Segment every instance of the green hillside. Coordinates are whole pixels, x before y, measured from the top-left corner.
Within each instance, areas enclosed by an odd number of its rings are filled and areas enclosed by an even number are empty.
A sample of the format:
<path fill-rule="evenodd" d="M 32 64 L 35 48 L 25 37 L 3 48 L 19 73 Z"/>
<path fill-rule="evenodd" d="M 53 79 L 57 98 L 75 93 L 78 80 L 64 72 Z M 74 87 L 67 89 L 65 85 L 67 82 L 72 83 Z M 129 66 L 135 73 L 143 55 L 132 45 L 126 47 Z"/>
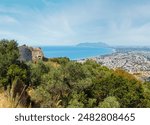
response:
<path fill-rule="evenodd" d="M 115 70 L 111 70 L 106 67 L 102 66 L 91 60 L 87 60 L 84 64 L 71 61 L 67 58 L 59 58 L 49 59 L 45 61 L 40 60 L 36 62 L 21 62 L 18 60 L 19 56 L 18 46 L 16 41 L 2 40 L 0 42 L 0 87 L 1 93 L 7 93 L 8 97 L 11 101 L 13 103 L 13 107 L 37 107 L 60 108 L 66 108 L 70 107 L 77 108 L 91 108 L 95 107 L 106 108 L 131 108 L 150 107 L 150 83 L 143 83 L 139 81 L 132 75 L 120 69 Z"/>

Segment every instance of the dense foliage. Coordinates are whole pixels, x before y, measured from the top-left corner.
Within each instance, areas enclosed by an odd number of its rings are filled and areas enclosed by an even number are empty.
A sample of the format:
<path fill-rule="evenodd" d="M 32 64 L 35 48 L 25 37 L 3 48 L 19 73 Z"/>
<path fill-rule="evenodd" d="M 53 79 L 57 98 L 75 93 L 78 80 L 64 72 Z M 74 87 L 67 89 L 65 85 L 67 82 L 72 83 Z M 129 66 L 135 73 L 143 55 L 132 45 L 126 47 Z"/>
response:
<path fill-rule="evenodd" d="M 150 83 L 143 83 L 137 80 L 130 74 L 120 69 L 115 70 L 111 70 L 93 61 L 89 60 L 84 63 L 78 63 L 74 61 L 71 61 L 67 58 L 60 58 L 50 59 L 46 61 L 40 61 L 36 64 L 29 62 L 22 63 L 18 61 L 19 53 L 17 48 L 17 44 L 15 41 L 1 40 L 0 43 L 0 85 L 5 88 L 5 91 L 7 91 L 9 85 L 11 89 L 15 80 L 21 80 L 26 87 L 26 92 L 27 90 L 31 102 L 34 102 L 32 107 L 69 107 L 80 108 L 89 107 L 114 108 L 137 107 L 150 107 Z"/>
<path fill-rule="evenodd" d="M 21 79 L 22 80 L 26 81 L 26 84 L 28 84 L 28 77 L 27 79 L 28 75 L 29 71 L 28 72 L 28 67 L 23 63 L 18 60 L 19 55 L 18 44 L 17 45 L 16 41 L 12 40 L 5 40 L 5 39 L 0 41 L 0 86 L 3 86 L 6 90 L 9 85 L 11 87 L 12 82 L 17 78 Z"/>

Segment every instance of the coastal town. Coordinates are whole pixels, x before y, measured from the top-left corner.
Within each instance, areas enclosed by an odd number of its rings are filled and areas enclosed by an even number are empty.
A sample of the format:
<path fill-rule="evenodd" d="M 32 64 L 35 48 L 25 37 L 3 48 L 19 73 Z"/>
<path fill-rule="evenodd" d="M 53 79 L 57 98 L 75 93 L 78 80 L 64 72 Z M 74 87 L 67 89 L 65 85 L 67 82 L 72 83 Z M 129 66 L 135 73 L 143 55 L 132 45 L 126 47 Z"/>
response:
<path fill-rule="evenodd" d="M 150 81 L 150 51 L 129 51 L 127 52 L 116 52 L 109 55 L 97 56 L 98 57 L 87 58 L 90 59 L 94 60 L 98 63 L 111 69 L 115 69 L 114 70 L 119 68 L 124 70 L 131 74 L 133 74 L 136 78 L 141 80 L 144 81 Z M 88 59 L 82 59 L 77 61 L 82 63 L 86 61 Z"/>

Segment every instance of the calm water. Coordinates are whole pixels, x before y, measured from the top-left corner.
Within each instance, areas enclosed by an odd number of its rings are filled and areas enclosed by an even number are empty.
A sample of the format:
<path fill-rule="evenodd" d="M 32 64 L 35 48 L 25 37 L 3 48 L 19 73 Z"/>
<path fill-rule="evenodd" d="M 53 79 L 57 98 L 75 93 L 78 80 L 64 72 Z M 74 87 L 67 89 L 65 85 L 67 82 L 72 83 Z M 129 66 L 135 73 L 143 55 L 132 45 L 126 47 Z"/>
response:
<path fill-rule="evenodd" d="M 68 46 L 48 46 L 44 47 L 41 47 L 44 53 L 45 57 L 51 58 L 56 57 L 68 57 L 72 60 L 81 59 L 89 57 L 93 57 L 95 56 L 109 54 L 113 52 L 113 49 L 111 48 L 98 48 L 88 47 L 84 47 Z"/>

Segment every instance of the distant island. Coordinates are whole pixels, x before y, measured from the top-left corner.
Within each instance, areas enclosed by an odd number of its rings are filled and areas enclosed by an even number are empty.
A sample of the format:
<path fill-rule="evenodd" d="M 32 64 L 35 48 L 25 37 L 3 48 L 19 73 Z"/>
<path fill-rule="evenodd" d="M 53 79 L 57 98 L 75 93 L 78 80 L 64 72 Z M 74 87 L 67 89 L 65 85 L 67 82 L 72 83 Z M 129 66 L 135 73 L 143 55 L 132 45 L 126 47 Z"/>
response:
<path fill-rule="evenodd" d="M 80 43 L 75 46 L 80 47 L 97 47 L 106 48 L 111 47 L 105 43 L 101 42 L 97 42 L 93 43 L 86 42 L 84 43 Z"/>

